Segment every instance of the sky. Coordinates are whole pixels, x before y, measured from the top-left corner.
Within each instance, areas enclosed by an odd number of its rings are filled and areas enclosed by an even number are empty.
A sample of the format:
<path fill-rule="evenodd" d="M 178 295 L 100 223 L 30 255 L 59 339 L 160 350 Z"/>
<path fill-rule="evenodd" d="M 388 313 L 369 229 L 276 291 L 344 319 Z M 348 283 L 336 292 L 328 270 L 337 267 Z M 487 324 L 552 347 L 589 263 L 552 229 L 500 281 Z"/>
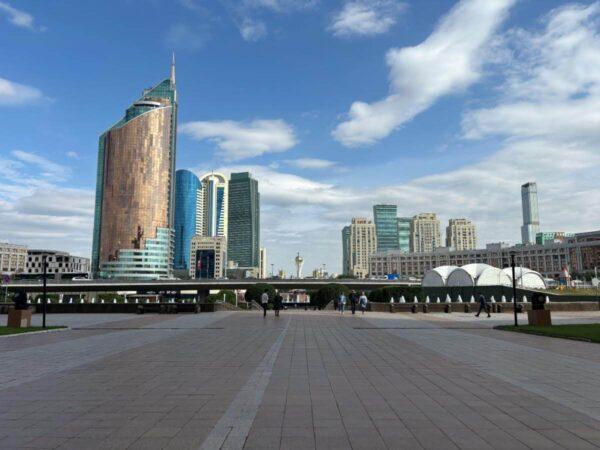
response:
<path fill-rule="evenodd" d="M 78 0 L 0 0 L 0 240 L 89 256 L 91 252 L 98 136 L 116 122 L 144 89 L 168 77 L 172 51 L 176 56 L 179 107 L 177 167 L 190 169 L 201 175 L 209 171 L 249 171 L 258 179 L 261 196 L 261 240 L 268 253 L 268 265 L 291 272 L 297 251 L 305 258 L 305 273 L 325 264 L 330 273 L 341 271 L 341 229 L 355 216 L 371 217 L 374 203 L 397 203 L 400 217 L 429 211 L 439 214 L 443 232 L 449 218 L 466 217 L 476 223 L 479 247 L 491 242 L 519 242 L 521 222 L 520 185 L 531 180 L 538 183 L 541 230 L 579 232 L 600 229 L 600 1 L 511 0 L 111 0 L 84 3 Z"/>

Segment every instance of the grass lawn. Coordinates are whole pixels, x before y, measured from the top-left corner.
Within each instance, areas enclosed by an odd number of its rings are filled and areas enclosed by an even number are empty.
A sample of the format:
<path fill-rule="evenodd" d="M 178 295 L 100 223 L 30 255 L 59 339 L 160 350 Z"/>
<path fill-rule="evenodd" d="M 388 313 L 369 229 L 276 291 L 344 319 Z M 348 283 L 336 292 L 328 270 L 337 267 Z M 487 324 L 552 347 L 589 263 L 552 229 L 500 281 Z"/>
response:
<path fill-rule="evenodd" d="M 0 326 L 0 336 L 6 335 L 19 334 L 47 330 L 59 329 L 66 328 L 65 326 L 48 326 L 44 329 L 43 327 L 16 328 L 12 327 Z"/>
<path fill-rule="evenodd" d="M 547 336 L 551 337 L 572 338 L 583 340 L 587 340 L 593 342 L 600 343 L 600 324 L 574 324 L 572 325 L 536 326 L 523 325 L 518 327 L 512 326 L 498 326 L 497 329 Z"/>

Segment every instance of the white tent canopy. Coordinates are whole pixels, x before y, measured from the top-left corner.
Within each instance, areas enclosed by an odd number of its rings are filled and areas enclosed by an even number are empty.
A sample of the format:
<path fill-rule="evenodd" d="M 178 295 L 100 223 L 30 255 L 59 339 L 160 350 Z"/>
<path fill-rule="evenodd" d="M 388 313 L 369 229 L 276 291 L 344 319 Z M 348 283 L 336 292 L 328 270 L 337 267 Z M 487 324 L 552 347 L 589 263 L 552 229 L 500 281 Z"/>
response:
<path fill-rule="evenodd" d="M 480 275 L 487 269 L 493 267 L 486 264 L 475 264 L 468 264 L 456 269 L 448 276 L 447 281 L 447 286 L 475 286 L 476 282 Z"/>
<path fill-rule="evenodd" d="M 522 267 L 515 267 L 515 271 L 516 283 L 517 287 L 529 288 L 536 289 L 542 289 L 546 288 L 546 284 L 543 276 L 539 273 L 530 269 Z M 508 267 L 501 270 L 507 274 L 512 283 L 512 268 Z"/>
<path fill-rule="evenodd" d="M 441 266 L 428 271 L 425 275 L 422 281 L 422 286 L 427 287 L 441 287 L 446 286 L 446 282 L 448 277 L 454 270 L 458 268 L 457 266 Z"/>

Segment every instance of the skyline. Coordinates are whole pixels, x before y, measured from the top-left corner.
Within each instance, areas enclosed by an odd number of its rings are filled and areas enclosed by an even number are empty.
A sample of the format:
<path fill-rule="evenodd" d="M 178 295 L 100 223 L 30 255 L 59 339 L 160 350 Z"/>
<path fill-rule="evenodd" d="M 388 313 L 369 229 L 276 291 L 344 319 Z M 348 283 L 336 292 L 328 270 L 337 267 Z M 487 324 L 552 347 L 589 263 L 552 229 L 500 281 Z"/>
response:
<path fill-rule="evenodd" d="M 9 45 L 5 67 L 0 72 L 0 111 L 6 125 L 0 152 L 0 240 L 61 250 L 89 258 L 91 246 L 97 138 L 143 89 L 164 75 L 173 48 L 177 54 L 179 100 L 178 169 L 189 169 L 200 176 L 212 170 L 225 173 L 250 171 L 260 184 L 263 246 L 268 248 L 270 263 L 291 273 L 297 251 L 303 255 L 308 272 L 326 262 L 329 271 L 341 272 L 339 231 L 353 216 L 368 216 L 375 203 L 397 203 L 399 217 L 437 211 L 442 224 L 452 217 L 467 217 L 477 224 L 480 244 L 493 241 L 519 242 L 521 222 L 520 186 L 530 180 L 538 182 L 541 231 L 590 231 L 600 223 L 600 182 L 593 176 L 600 163 L 597 147 L 599 118 L 592 113 L 600 104 L 598 23 L 600 3 L 587 1 L 577 8 L 570 2 L 479 1 L 445 2 L 376 2 L 389 7 L 372 11 L 380 19 L 369 29 L 352 27 L 350 5 L 367 2 L 338 2 L 331 8 L 317 1 L 248 2 L 247 20 L 227 22 L 231 10 L 211 3 L 200 13 L 195 2 L 148 2 L 132 1 L 118 7 L 117 23 L 125 25 L 136 10 L 148 19 L 168 8 L 168 27 L 154 34 L 132 36 L 120 47 L 114 43 L 123 36 L 119 27 L 107 30 L 106 43 L 82 35 L 91 19 L 66 10 L 70 1 L 47 10 L 34 2 L 5 2 L 32 20 L 0 10 L 0 35 Z M 190 24 L 190 17 L 211 29 L 205 41 L 187 49 L 174 31 L 200 32 Z M 460 46 L 462 33 L 475 33 L 480 42 L 475 48 Z M 112 4 L 93 6 L 99 27 Z M 449 65 L 448 57 L 464 58 L 464 65 Z M 366 119 L 377 133 L 370 135 L 361 125 Z M 441 57 L 434 51 L 441 42 L 448 47 Z M 148 47 L 159 42 L 158 50 L 148 58 Z"/>

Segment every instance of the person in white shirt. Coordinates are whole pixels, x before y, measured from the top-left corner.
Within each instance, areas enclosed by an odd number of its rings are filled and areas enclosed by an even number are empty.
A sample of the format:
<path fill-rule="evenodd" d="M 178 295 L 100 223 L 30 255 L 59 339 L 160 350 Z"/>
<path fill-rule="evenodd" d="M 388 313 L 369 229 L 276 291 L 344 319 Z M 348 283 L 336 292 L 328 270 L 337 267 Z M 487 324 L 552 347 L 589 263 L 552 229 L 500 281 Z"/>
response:
<path fill-rule="evenodd" d="M 267 292 L 263 292 L 261 296 L 261 305 L 263 308 L 263 317 L 267 317 L 266 316 L 268 305 L 269 298 Z"/>

